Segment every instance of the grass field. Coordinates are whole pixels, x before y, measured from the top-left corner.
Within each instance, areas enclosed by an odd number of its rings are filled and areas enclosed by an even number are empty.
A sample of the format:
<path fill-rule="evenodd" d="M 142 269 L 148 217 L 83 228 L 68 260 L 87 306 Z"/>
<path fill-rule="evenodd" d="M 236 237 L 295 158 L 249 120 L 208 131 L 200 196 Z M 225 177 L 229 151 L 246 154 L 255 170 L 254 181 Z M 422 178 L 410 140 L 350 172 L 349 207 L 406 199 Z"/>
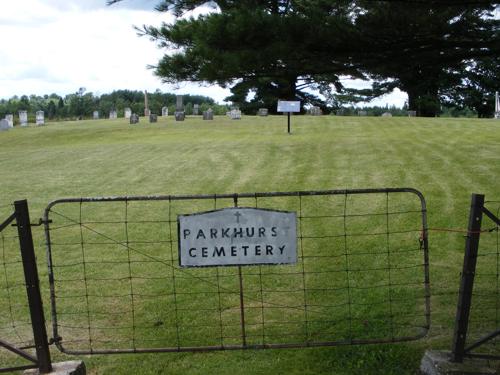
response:
<path fill-rule="evenodd" d="M 292 135 L 286 134 L 286 116 L 244 117 L 240 122 L 217 116 L 213 122 L 188 117 L 184 123 L 175 123 L 172 118 L 160 118 L 158 124 L 149 124 L 142 118 L 140 125 L 130 126 L 124 119 L 54 123 L 43 127 L 17 128 L 0 134 L 0 214 L 3 219 L 9 211 L 8 204 L 17 199 L 28 198 L 32 221 L 36 221 L 51 200 L 67 197 L 177 194 L 208 194 L 281 191 L 399 187 L 414 187 L 426 197 L 430 228 L 466 228 L 471 193 L 484 193 L 487 200 L 500 200 L 500 122 L 496 120 L 303 116 L 292 117 Z M 143 373 L 196 374 L 415 374 L 425 348 L 448 349 L 450 345 L 463 248 L 463 233 L 431 231 L 429 236 L 432 303 L 432 323 L 429 335 L 423 340 L 400 344 L 300 349 L 229 351 L 224 352 L 126 355 L 84 357 L 89 374 Z M 43 229 L 36 226 L 34 233 L 46 309 L 49 304 Z M 53 355 L 59 360 L 69 359 L 54 348 Z M 0 362 L 13 360 L 0 351 Z"/>

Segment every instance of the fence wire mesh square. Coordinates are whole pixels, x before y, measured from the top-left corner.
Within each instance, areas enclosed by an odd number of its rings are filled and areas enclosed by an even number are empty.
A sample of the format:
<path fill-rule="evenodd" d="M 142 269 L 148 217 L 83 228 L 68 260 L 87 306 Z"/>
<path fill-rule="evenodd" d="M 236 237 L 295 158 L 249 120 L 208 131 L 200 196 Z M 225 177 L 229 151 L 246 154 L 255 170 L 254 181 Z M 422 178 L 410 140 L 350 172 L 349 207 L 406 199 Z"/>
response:
<path fill-rule="evenodd" d="M 484 215 L 482 221 L 482 229 L 481 231 L 474 283 L 466 346 L 471 344 L 496 331 L 500 330 L 500 238 L 499 227 Z M 472 353 L 492 355 L 500 358 L 500 339 L 498 335 L 494 338 L 486 342 L 476 349 L 472 351 Z M 498 218 L 500 215 L 500 201 L 486 201 L 484 206 Z"/>
<path fill-rule="evenodd" d="M 53 334 L 61 350 L 70 353 L 90 353 L 160 351 L 181 351 L 311 346 L 403 341 L 423 337 L 429 328 L 429 296 L 425 202 L 413 192 L 382 190 L 368 193 L 328 192 L 272 193 L 217 196 L 167 197 L 142 197 L 60 200 L 48 206 L 45 217 L 51 285 Z M 297 212 L 297 245 L 298 259 L 296 264 L 184 268 L 179 267 L 178 250 L 177 216 L 235 206 Z"/>

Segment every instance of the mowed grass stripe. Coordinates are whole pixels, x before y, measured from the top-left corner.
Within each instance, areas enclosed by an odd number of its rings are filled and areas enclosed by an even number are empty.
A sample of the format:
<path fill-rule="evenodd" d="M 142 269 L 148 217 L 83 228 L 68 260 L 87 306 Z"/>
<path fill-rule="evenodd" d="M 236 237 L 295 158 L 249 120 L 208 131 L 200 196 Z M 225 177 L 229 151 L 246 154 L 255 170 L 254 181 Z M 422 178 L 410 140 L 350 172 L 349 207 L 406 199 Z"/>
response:
<path fill-rule="evenodd" d="M 245 116 L 240 122 L 219 116 L 212 122 L 189 117 L 182 123 L 175 123 L 172 118 L 160 118 L 158 124 L 149 124 L 142 117 L 139 126 L 131 126 L 124 119 L 55 123 L 39 128 L 15 129 L 0 134 L 0 205 L 24 198 L 29 200 L 32 220 L 36 221 L 49 201 L 57 198 L 75 196 L 174 194 L 201 194 L 264 191 L 279 191 L 408 186 L 421 190 L 427 199 L 430 227 L 462 227 L 466 225 L 471 192 L 485 193 L 490 199 L 499 198 L 498 179 L 500 172 L 500 123 L 494 120 L 296 116 L 292 117 L 292 135 L 286 134 L 286 116 L 255 117 Z M 363 373 L 414 373 L 425 347 L 445 348 L 449 346 L 455 299 L 454 295 L 438 295 L 457 288 L 463 249 L 463 237 L 459 234 L 430 233 L 431 276 L 433 296 L 433 327 L 429 339 L 410 344 L 387 346 L 227 353 L 94 357 L 87 360 L 92 373 L 133 373 L 170 372 L 176 374 L 235 373 L 258 374 L 277 373 L 331 373 L 340 374 Z M 34 229 L 46 309 L 48 300 L 44 260 L 43 234 L 40 227 Z"/>

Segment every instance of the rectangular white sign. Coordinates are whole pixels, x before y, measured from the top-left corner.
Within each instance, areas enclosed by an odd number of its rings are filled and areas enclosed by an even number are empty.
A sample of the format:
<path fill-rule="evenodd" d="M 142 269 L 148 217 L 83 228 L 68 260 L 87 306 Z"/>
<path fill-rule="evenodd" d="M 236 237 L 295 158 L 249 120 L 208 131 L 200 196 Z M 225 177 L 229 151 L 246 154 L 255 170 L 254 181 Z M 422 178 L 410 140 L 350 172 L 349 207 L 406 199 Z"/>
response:
<path fill-rule="evenodd" d="M 278 101 L 277 110 L 277 112 L 300 112 L 300 101 Z"/>
<path fill-rule="evenodd" d="M 237 208 L 227 208 L 209 212 L 178 216 L 179 258 L 181 267 L 190 267 L 263 264 L 288 264 L 297 262 L 296 229 L 296 212 L 276 211 L 252 208 Z"/>

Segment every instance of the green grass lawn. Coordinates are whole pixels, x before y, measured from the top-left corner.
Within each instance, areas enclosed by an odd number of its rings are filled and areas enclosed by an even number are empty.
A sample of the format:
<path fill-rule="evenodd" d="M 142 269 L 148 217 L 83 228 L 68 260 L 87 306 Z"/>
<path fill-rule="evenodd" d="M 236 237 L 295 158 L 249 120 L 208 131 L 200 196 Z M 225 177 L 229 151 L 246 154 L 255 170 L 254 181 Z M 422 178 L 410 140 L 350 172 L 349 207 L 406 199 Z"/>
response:
<path fill-rule="evenodd" d="M 32 221 L 37 221 L 50 201 L 63 197 L 202 194 L 397 187 L 412 187 L 421 191 L 426 198 L 430 228 L 466 228 L 471 193 L 484 193 L 487 200 L 500 200 L 500 122 L 496 120 L 303 116 L 292 117 L 292 135 L 286 134 L 286 116 L 245 117 L 238 122 L 220 116 L 209 122 L 189 116 L 185 122 L 175 123 L 172 117 L 160 118 L 158 124 L 148 124 L 144 118 L 139 125 L 129 125 L 124 119 L 54 123 L 41 127 L 17 128 L 0 134 L 0 220 L 8 215 L 10 203 L 17 199 L 28 199 Z M 431 231 L 429 237 L 432 304 L 432 325 L 428 336 L 418 341 L 400 344 L 297 349 L 226 351 L 193 354 L 189 353 L 94 356 L 84 358 L 90 374 L 142 373 L 197 374 L 415 374 L 425 348 L 448 349 L 450 345 L 464 244 L 463 233 Z M 34 235 L 48 322 L 49 301 L 43 229 L 35 226 Z M 15 259 L 15 240 L 2 247 Z M 0 364 L 17 362 L 0 350 Z M 484 241 L 484 246 L 495 252 L 495 237 Z M 59 353 L 54 347 L 53 355 L 58 361 L 73 358 Z M 6 309 L 5 294 L 0 294 L 0 308 Z M 137 314 L 159 313 L 146 307 Z M 146 227 L 139 235 L 150 235 Z"/>

